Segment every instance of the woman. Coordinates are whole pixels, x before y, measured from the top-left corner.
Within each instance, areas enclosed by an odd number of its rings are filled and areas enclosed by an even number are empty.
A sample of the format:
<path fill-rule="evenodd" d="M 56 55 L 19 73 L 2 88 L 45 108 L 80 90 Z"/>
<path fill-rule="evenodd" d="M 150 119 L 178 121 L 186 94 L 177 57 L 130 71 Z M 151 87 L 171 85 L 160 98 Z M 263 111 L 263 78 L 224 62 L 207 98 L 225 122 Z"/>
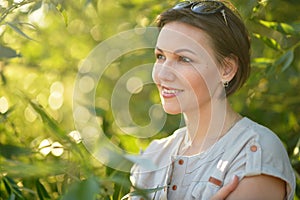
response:
<path fill-rule="evenodd" d="M 176 131 L 169 137 L 152 142 L 142 155 L 146 158 L 152 160 L 157 166 L 157 170 L 148 170 L 136 165 L 132 168 L 131 182 L 135 187 L 145 189 L 158 188 L 148 194 L 150 199 L 199 199 L 206 200 L 210 199 L 247 200 L 274 200 L 293 199 L 295 184 L 295 178 L 286 151 L 278 137 L 270 130 L 235 112 L 227 101 L 227 97 L 241 87 L 248 78 L 250 70 L 250 47 L 249 36 L 245 27 L 239 16 L 222 2 L 216 1 L 200 1 L 198 2 L 182 2 L 161 14 L 158 18 L 157 23 L 160 30 L 155 50 L 156 60 L 153 70 L 153 79 L 158 88 L 164 110 L 170 114 L 183 113 L 186 126 Z M 236 175 L 239 179 L 239 183 L 235 190 L 228 195 L 220 190 L 224 185 L 230 186 L 230 181 Z"/>

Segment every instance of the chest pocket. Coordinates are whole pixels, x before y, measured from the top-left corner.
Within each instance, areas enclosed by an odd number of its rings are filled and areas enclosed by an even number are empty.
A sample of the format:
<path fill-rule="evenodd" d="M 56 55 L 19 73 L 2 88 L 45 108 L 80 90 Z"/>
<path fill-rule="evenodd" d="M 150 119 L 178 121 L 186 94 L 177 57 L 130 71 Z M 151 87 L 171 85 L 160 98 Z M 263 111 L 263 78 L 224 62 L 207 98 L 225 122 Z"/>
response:
<path fill-rule="evenodd" d="M 195 157 L 189 158 L 188 163 L 186 170 L 185 175 L 182 182 L 183 186 L 188 186 L 192 184 L 197 184 L 202 185 L 202 189 L 208 181 L 211 175 L 215 172 L 216 168 L 216 167 L 224 152 L 225 151 L 221 150 L 213 155 L 202 157 L 204 158 Z"/>
<path fill-rule="evenodd" d="M 209 200 L 213 195 L 217 193 L 217 192 L 220 188 L 220 186 L 218 186 L 210 182 L 202 182 L 197 184 L 196 184 L 193 190 L 192 191 L 192 198 L 196 200 L 200 200 L 198 199 L 205 200 Z"/>

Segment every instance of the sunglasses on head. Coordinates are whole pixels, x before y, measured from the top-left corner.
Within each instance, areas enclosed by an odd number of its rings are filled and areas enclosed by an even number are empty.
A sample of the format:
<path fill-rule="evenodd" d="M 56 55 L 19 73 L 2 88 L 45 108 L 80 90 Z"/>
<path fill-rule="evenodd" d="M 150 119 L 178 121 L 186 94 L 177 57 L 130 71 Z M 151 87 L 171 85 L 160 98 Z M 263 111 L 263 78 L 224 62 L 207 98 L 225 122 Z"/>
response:
<path fill-rule="evenodd" d="M 180 10 L 186 8 L 190 8 L 193 13 L 205 15 L 212 14 L 219 12 L 221 13 L 223 17 L 226 24 L 228 26 L 225 11 L 225 6 L 222 2 L 210 0 L 205 0 L 203 1 L 194 1 L 196 2 L 190 1 L 184 1 L 179 3 L 175 5 L 172 9 L 176 10 Z"/>

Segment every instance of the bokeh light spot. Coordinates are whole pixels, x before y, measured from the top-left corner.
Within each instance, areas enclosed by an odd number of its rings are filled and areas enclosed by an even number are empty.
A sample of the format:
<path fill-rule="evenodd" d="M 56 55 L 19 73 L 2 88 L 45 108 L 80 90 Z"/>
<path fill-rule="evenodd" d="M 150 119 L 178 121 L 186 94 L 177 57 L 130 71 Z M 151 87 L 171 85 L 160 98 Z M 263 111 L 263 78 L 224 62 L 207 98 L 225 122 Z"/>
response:
<path fill-rule="evenodd" d="M 126 84 L 126 87 L 129 92 L 133 94 L 136 94 L 142 91 L 143 87 L 143 82 L 140 78 L 136 77 L 133 77 L 129 78 Z"/>
<path fill-rule="evenodd" d="M 80 73 L 86 73 L 90 72 L 90 71 L 92 67 L 92 65 L 90 61 L 88 60 L 82 60 L 79 62 L 78 69 Z"/>
<path fill-rule="evenodd" d="M 78 106 L 74 111 L 74 117 L 77 122 L 85 123 L 88 122 L 91 116 L 90 112 L 89 111 L 89 110 L 84 107 L 80 106 Z"/>
<path fill-rule="evenodd" d="M 58 157 L 62 155 L 64 151 L 63 145 L 58 142 L 54 142 L 51 147 L 52 147 L 51 152 L 51 154 Z"/>
<path fill-rule="evenodd" d="M 8 101 L 5 97 L 1 97 L 0 100 L 0 113 L 4 114 L 5 113 L 8 111 L 9 107 Z"/>
<path fill-rule="evenodd" d="M 49 106 L 54 110 L 58 110 L 63 104 L 63 97 L 61 93 L 54 91 L 56 92 L 52 92 L 49 97 L 48 100 Z"/>
<path fill-rule="evenodd" d="M 295 147 L 297 148 L 294 148 L 294 150 L 293 154 L 295 155 L 299 154 L 299 147 Z"/>
<path fill-rule="evenodd" d="M 50 153 L 52 148 L 51 145 L 52 141 L 48 139 L 43 139 L 45 140 L 42 140 L 38 148 L 40 153 L 45 156 L 49 154 Z"/>
<path fill-rule="evenodd" d="M 95 82 L 94 82 L 93 78 L 92 78 L 89 76 L 83 76 L 79 81 L 79 87 L 80 91 L 84 93 L 88 93 L 92 91 L 93 90 L 95 86 Z"/>
<path fill-rule="evenodd" d="M 51 93 L 56 92 L 58 92 L 62 94 L 64 93 L 64 87 L 62 83 L 58 81 L 55 82 L 51 85 L 50 90 Z"/>
<path fill-rule="evenodd" d="M 82 139 L 80 133 L 78 131 L 74 130 L 75 131 L 71 131 L 69 134 L 69 135 L 77 144 L 81 142 Z"/>
<path fill-rule="evenodd" d="M 31 106 L 27 106 L 24 111 L 24 115 L 26 120 L 29 122 L 33 122 L 35 121 L 37 117 L 37 113 L 33 110 Z"/>

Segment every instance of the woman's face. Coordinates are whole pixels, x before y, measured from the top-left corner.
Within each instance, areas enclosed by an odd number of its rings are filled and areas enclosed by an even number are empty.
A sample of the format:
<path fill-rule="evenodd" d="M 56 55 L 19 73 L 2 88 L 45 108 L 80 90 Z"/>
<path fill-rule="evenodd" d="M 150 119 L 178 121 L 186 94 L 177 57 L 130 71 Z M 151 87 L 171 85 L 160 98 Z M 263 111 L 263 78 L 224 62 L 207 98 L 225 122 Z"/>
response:
<path fill-rule="evenodd" d="M 160 95 L 164 109 L 167 113 L 172 114 L 194 112 L 195 110 L 209 108 L 211 99 L 218 96 L 223 89 L 218 69 L 216 60 L 209 36 L 202 30 L 193 26 L 180 22 L 170 22 L 163 27 L 158 37 L 156 48 L 155 50 L 156 60 L 152 73 L 153 79 L 159 89 Z"/>

